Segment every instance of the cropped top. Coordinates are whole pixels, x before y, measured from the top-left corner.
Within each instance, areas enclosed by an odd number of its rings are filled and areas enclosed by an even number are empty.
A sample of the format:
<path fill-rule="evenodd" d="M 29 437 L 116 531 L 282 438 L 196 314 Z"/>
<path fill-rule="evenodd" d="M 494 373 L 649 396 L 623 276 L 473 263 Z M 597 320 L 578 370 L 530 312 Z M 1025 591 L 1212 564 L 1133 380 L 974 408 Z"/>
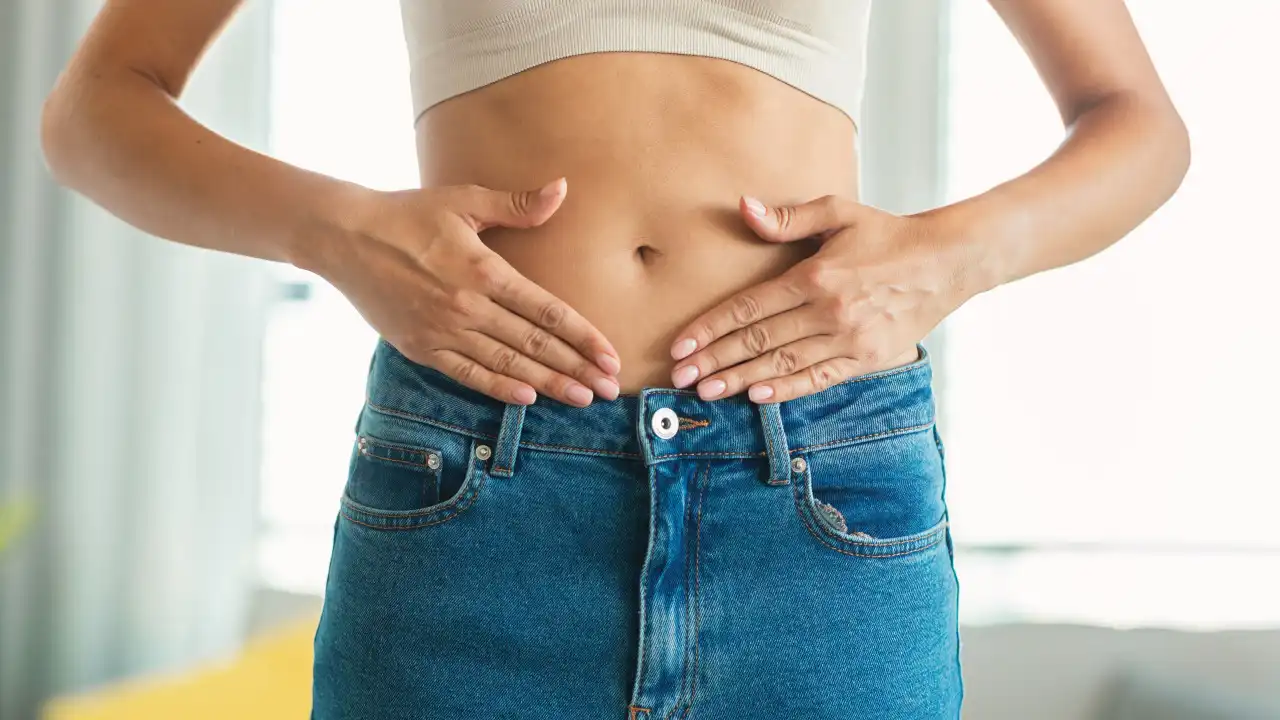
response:
<path fill-rule="evenodd" d="M 843 111 L 858 125 L 865 78 L 866 40 L 872 0 L 401 0 L 401 10 L 410 63 L 411 90 L 415 119 L 436 103 L 544 63 L 570 56 L 596 52 L 642 51 L 704 56 L 733 61 L 761 71 Z"/>

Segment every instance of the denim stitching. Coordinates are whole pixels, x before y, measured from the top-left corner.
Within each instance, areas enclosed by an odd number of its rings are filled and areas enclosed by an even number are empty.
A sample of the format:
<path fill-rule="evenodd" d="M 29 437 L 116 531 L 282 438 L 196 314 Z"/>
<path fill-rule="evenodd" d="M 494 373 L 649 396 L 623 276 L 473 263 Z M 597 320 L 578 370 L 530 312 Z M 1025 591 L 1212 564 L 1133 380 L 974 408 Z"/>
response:
<path fill-rule="evenodd" d="M 931 422 L 920 425 L 894 429 L 858 436 L 831 441 L 794 449 L 794 452 L 801 452 L 824 448 L 828 448 L 834 445 L 845 444 L 850 444 L 854 442 L 892 435 L 905 434 L 926 429 L 935 423 Z"/>
<path fill-rule="evenodd" d="M 684 651 L 682 655 L 682 669 L 680 689 L 674 704 L 663 720 L 669 720 L 682 706 L 686 691 L 686 685 L 689 675 L 689 662 L 688 642 L 689 626 L 688 617 L 690 605 L 689 598 L 690 583 L 689 579 L 690 567 L 686 561 L 685 565 L 684 580 L 682 584 L 684 601 L 685 629 Z M 683 527 L 687 528 L 690 523 L 689 519 L 693 504 L 687 501 Z M 695 487 L 698 480 L 695 473 Z"/>
<path fill-rule="evenodd" d="M 528 448 L 542 449 L 550 451 L 562 450 L 575 451 L 579 451 L 585 454 L 598 455 L 607 455 L 631 459 L 639 459 L 643 456 L 639 453 L 632 453 L 624 451 L 614 451 L 605 449 L 585 448 L 575 446 L 552 444 L 525 442 L 522 446 Z"/>
<path fill-rule="evenodd" d="M 357 436 L 358 439 L 364 439 L 368 445 L 372 445 L 422 454 L 428 455 L 434 452 L 440 452 L 435 448 L 429 448 L 425 446 L 413 446 L 394 443 L 371 437 L 371 436 L 362 433 Z"/>
<path fill-rule="evenodd" d="M 429 466 L 424 462 L 418 463 L 375 455 L 368 455 L 361 452 L 361 456 L 375 461 L 402 464 L 412 467 L 430 471 Z"/>
<path fill-rule="evenodd" d="M 415 420 L 444 429 L 453 430 L 467 435 L 496 441 L 498 437 L 424 416 L 378 405 L 370 401 L 366 401 L 369 408 L 382 413 L 407 419 Z"/>
<path fill-rule="evenodd" d="M 706 463 L 703 477 L 703 481 L 699 489 L 698 503 L 698 513 L 695 532 L 694 600 L 695 614 L 693 679 L 691 685 L 688 704 L 686 708 L 685 715 L 691 710 L 696 694 L 696 685 L 699 656 L 698 643 L 700 636 L 701 605 L 700 600 L 700 587 L 699 583 L 701 520 L 704 503 L 705 491 L 709 483 L 710 463 Z"/>
<path fill-rule="evenodd" d="M 941 538 L 941 530 L 945 529 L 945 525 L 934 532 L 935 537 L 926 544 L 894 553 L 860 553 L 845 549 L 832 544 L 827 540 L 814 533 L 808 523 L 803 523 L 810 534 L 826 547 L 837 552 L 851 556 L 869 558 L 888 558 L 899 557 L 913 554 L 927 550 L 937 546 Z M 885 547 L 892 547 L 891 544 Z"/>

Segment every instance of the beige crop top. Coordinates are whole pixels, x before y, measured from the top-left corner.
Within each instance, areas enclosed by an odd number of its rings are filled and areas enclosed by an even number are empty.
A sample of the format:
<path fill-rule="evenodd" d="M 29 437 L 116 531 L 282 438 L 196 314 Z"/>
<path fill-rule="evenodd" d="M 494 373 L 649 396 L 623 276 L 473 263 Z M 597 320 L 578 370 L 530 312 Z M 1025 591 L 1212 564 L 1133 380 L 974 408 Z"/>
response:
<path fill-rule="evenodd" d="M 845 112 L 858 125 L 865 76 L 866 40 L 871 0 L 400 0 L 410 61 L 411 87 L 415 118 L 437 103 L 540 64 L 573 55 L 606 51 L 648 51 L 704 56 L 734 61 L 768 74 Z"/>

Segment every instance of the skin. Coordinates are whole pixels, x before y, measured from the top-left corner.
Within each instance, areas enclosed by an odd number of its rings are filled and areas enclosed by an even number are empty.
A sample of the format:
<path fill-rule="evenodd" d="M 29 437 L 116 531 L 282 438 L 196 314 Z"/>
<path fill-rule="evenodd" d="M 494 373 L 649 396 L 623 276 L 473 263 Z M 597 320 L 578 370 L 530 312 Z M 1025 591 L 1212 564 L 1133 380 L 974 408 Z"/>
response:
<path fill-rule="evenodd" d="M 746 392 L 755 401 L 777 402 L 815 392 L 844 379 L 914 361 L 916 342 L 969 298 L 1004 283 L 1086 258 L 1122 238 L 1171 196 L 1187 170 L 1188 137 L 1120 0 L 992 0 L 992 4 L 1023 45 L 1061 112 L 1066 138 L 1055 154 L 1023 175 L 964 202 L 903 218 L 858 203 L 854 123 L 841 111 L 748 67 L 709 58 L 640 53 L 591 54 L 550 62 L 435 105 L 416 124 L 422 188 L 384 193 L 300 169 L 226 141 L 189 117 L 174 103 L 203 52 L 239 5 L 239 0 L 108 0 L 45 105 L 42 141 L 56 179 L 145 231 L 180 243 L 291 263 L 316 272 L 344 293 L 376 330 L 411 358 L 505 402 L 531 403 L 538 393 L 578 406 L 656 385 L 695 386 L 705 399 Z"/>

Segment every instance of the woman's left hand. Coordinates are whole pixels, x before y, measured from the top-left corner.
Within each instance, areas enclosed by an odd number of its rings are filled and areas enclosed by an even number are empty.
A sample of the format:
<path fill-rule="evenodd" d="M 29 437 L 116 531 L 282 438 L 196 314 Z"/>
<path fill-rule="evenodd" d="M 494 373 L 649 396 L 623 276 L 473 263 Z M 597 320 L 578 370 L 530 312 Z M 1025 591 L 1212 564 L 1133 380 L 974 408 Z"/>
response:
<path fill-rule="evenodd" d="M 746 389 L 754 402 L 781 402 L 817 392 L 849 378 L 912 361 L 916 356 L 916 344 L 963 302 L 959 289 L 960 265 L 945 233 L 929 215 L 900 217 L 839 196 L 827 196 L 796 206 L 766 207 L 754 199 L 743 197 L 739 208 L 749 226 L 767 242 L 790 242 L 816 236 L 822 243 L 817 252 L 775 278 L 740 292 L 695 319 L 679 334 L 670 352 L 677 361 L 671 377 L 676 388 L 695 383 L 702 399 L 729 397 Z"/>

